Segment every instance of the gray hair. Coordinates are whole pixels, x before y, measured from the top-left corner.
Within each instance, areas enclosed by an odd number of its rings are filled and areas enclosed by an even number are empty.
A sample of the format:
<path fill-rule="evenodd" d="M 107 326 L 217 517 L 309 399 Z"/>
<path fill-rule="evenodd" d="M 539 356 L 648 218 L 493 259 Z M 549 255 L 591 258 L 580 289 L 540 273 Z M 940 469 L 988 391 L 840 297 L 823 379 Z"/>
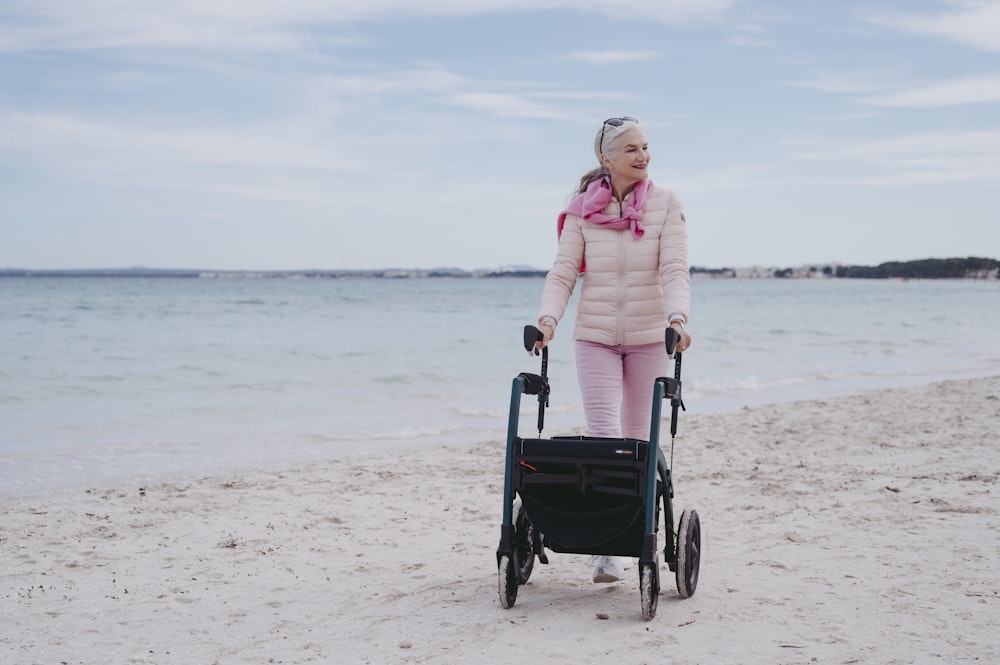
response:
<path fill-rule="evenodd" d="M 612 125 L 605 121 L 597 131 L 594 140 L 594 152 L 600 163 L 601 154 L 613 154 L 617 151 L 619 138 L 621 134 L 635 127 L 639 127 L 639 122 L 631 118 L 618 118 L 623 121 L 618 125 Z M 587 172 L 581 178 L 576 193 L 583 193 L 591 183 L 608 175 L 607 169 L 602 162 L 599 166 Z"/>

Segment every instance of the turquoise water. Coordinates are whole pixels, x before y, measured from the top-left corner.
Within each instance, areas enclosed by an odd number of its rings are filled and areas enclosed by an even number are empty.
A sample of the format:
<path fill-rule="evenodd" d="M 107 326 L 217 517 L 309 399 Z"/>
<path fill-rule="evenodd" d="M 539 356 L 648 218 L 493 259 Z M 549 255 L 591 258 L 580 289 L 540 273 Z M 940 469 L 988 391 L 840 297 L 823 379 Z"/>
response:
<path fill-rule="evenodd" d="M 0 493 L 24 497 L 56 489 L 256 467 L 283 467 L 308 459 L 354 455 L 387 447 L 504 440 L 511 378 L 521 371 L 538 371 L 538 362 L 520 347 L 522 325 L 533 320 L 542 286 L 541 279 L 435 279 L 411 280 L 0 278 Z M 843 395 L 866 389 L 930 383 L 940 379 L 1000 374 L 1000 282 L 904 282 L 837 280 L 698 280 L 694 282 L 693 347 L 684 357 L 685 399 L 689 413 L 709 413 L 763 403 Z M 576 429 L 583 423 L 573 361 L 570 318 L 560 328 L 551 349 L 552 402 L 546 435 Z M 528 399 L 523 420 L 529 428 L 537 405 Z"/>

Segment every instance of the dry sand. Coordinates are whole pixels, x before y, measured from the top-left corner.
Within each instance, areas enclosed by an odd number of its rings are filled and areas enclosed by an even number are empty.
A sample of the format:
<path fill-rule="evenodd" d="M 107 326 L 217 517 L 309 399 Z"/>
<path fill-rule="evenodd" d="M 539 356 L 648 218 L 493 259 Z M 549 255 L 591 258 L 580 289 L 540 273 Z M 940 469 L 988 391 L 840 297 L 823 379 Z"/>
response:
<path fill-rule="evenodd" d="M 636 567 L 617 585 L 594 585 L 583 556 L 550 554 L 551 565 L 538 566 L 512 609 L 502 610 L 498 601 L 495 552 L 499 537 L 503 456 L 502 430 L 493 443 L 331 461 L 280 472 L 81 492 L 32 503 L 7 502 L 0 510 L 0 663 L 511 663 L 999 663 L 1000 652 L 1000 376 L 682 419 L 675 455 L 676 508 L 695 507 L 702 517 L 704 546 L 700 585 L 694 598 L 679 600 L 667 572 L 656 619 L 642 620 Z"/>

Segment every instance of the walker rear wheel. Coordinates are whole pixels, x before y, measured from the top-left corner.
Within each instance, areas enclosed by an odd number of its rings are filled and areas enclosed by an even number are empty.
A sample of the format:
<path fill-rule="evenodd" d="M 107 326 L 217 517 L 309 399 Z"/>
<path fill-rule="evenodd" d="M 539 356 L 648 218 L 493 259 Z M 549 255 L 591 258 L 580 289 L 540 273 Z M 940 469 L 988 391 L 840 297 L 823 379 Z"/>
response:
<path fill-rule="evenodd" d="M 685 510 L 682 514 L 678 525 L 677 546 L 676 584 L 679 595 L 683 598 L 688 598 L 695 593 L 698 582 L 700 565 L 701 535 L 700 520 L 695 510 Z"/>

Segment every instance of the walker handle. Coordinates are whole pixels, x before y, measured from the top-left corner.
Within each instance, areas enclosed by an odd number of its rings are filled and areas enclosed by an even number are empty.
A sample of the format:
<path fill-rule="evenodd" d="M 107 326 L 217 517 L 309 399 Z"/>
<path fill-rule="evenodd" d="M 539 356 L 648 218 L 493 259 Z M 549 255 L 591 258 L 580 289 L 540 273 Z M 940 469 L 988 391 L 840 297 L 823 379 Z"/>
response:
<path fill-rule="evenodd" d="M 671 433 L 672 437 L 676 436 L 678 417 L 678 409 L 682 409 L 686 411 L 681 395 L 681 373 L 682 353 L 676 350 L 676 346 L 680 338 L 679 333 L 671 326 L 667 326 L 665 333 L 665 339 L 666 349 L 668 357 L 674 359 L 674 393 L 671 397 Z"/>
<path fill-rule="evenodd" d="M 539 351 L 535 347 L 535 343 L 544 339 L 543 333 L 536 327 L 532 325 L 526 325 L 524 328 L 524 347 L 529 354 L 533 352 L 535 356 L 539 355 Z"/>
<path fill-rule="evenodd" d="M 667 326 L 665 333 L 665 338 L 666 350 L 668 357 L 672 358 L 676 349 L 676 345 L 680 338 L 678 332 L 671 326 Z"/>
<path fill-rule="evenodd" d="M 547 377 L 548 353 L 548 346 L 542 348 L 541 353 L 541 370 L 539 378 L 542 385 L 539 391 L 537 392 L 539 405 L 537 424 L 538 431 L 540 436 L 544 426 L 544 415 L 545 409 L 549 404 L 549 398 L 550 390 Z M 529 324 L 524 327 L 524 347 L 530 354 L 533 350 L 536 357 L 540 352 L 535 347 L 535 343 L 544 339 L 543 333 L 536 327 Z"/>

